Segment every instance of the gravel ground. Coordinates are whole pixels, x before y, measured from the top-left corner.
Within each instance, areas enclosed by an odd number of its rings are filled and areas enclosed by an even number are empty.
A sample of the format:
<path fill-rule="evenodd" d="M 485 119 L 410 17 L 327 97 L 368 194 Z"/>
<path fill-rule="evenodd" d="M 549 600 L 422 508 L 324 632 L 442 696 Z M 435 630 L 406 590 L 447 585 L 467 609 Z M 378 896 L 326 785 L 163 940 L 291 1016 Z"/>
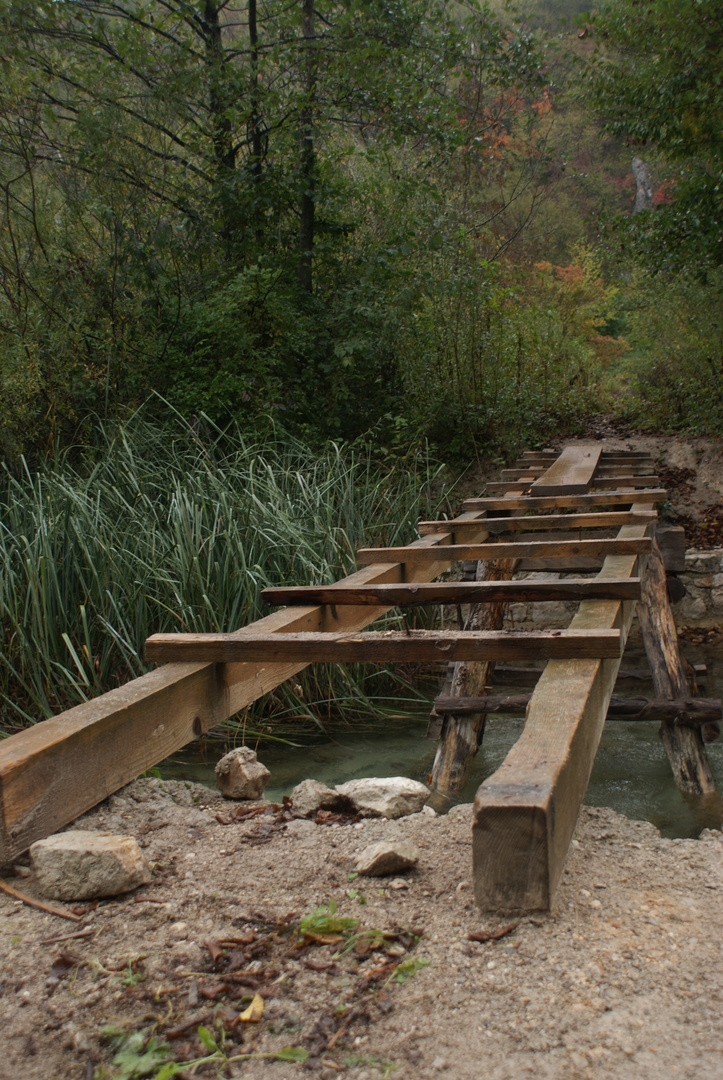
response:
<path fill-rule="evenodd" d="M 251 1080 L 419 1078 L 508 1080 L 533 1074 L 538 1080 L 658 1080 L 663 1077 L 717 1080 L 723 1075 L 721 1000 L 723 904 L 723 837 L 709 830 L 698 840 L 664 840 L 649 823 L 630 821 L 610 810 L 584 808 L 552 912 L 524 919 L 497 941 L 473 942 L 468 935 L 501 925 L 474 910 L 471 887 L 471 806 L 459 806 L 444 818 L 418 814 L 392 823 L 373 818 L 322 825 L 271 812 L 225 824 L 235 809 L 206 787 L 146 778 L 135 782 L 74 824 L 136 836 L 154 870 L 154 881 L 128 896 L 75 908 L 82 922 L 72 923 L 27 907 L 0 893 L 0 1002 L 5 1036 L 0 1066 L 2 1080 L 124 1080 L 158 1073 L 164 1060 L 189 1061 L 205 1053 L 197 1028 L 226 1032 L 226 1057 L 299 1048 L 310 1055 L 302 1063 L 253 1058 L 184 1069 L 181 1075 L 244 1077 Z M 356 853 L 370 842 L 392 837 L 413 839 L 422 852 L 418 868 L 401 879 L 350 879 Z M 343 957 L 344 942 L 327 943 L 300 937 L 299 920 L 331 899 L 363 929 L 389 932 L 353 938 Z M 259 1023 L 238 1020 L 256 992 L 264 1004 Z M 11 884 L 36 896 L 32 875 L 21 866 Z M 55 940 L 85 930 L 88 936 Z M 116 1041 L 101 1035 L 111 1025 Z"/>

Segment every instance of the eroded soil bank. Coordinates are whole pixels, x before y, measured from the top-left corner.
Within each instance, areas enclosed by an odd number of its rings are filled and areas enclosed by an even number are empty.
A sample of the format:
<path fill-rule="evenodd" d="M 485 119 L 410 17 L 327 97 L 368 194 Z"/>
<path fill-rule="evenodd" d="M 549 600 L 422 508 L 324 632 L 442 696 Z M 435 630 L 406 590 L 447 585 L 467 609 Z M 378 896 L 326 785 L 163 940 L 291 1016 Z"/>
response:
<path fill-rule="evenodd" d="M 270 813 L 232 819 L 237 808 L 201 786 L 149 779 L 136 781 L 74 824 L 138 837 L 155 879 L 132 895 L 76 907 L 79 924 L 41 913 L 0 894 L 0 1002 L 4 1033 L 0 1075 L 8 1080 L 85 1080 L 138 1075 L 128 1071 L 143 1052 L 157 1062 L 188 1061 L 205 1053 L 197 1028 L 227 1032 L 226 1055 L 236 1059 L 219 1074 L 254 1080 L 416 1078 L 510 1080 L 528 1075 L 553 1080 L 657 1080 L 661 1077 L 718 1080 L 723 1069 L 722 1009 L 723 943 L 723 837 L 709 830 L 698 840 L 661 840 L 654 827 L 602 809 L 584 809 L 552 913 L 525 919 L 499 941 L 477 942 L 468 936 L 510 921 L 482 918 L 473 907 L 471 884 L 471 807 L 462 805 L 440 819 L 418 814 L 392 823 L 377 819 L 321 824 Z M 412 839 L 422 851 L 419 867 L 403 879 L 349 879 L 356 853 L 368 844 L 391 835 Z M 389 931 L 388 936 L 364 935 L 345 943 L 301 938 L 299 920 L 333 899 L 338 915 L 361 920 L 355 931 Z M 278 1052 L 292 1046 L 310 1054 L 304 1062 L 238 1058 L 243 1054 Z M 258 1024 L 237 1019 L 258 993 L 264 1005 Z M 32 876 L 9 879 L 29 894 L 34 891 Z M 220 1061 L 184 1075 L 216 1076 Z M 100 1035 L 110 1025 L 118 1030 L 115 1046 Z"/>

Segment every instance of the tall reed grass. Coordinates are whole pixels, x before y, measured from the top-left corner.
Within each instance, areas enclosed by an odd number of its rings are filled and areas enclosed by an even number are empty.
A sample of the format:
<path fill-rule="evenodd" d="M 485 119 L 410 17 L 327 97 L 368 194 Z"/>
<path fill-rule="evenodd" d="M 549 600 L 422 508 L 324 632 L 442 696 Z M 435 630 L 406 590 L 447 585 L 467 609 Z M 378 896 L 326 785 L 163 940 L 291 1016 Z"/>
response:
<path fill-rule="evenodd" d="M 99 427 L 97 448 L 74 464 L 69 454 L 34 471 L 12 474 L 6 469 L 0 485 L 0 696 L 3 736 L 123 683 L 147 671 L 141 653 L 145 637 L 158 631 L 231 631 L 269 612 L 259 601 L 260 589 L 269 584 L 330 582 L 353 571 L 356 546 L 410 541 L 417 519 L 436 513 L 445 496 L 438 466 L 411 450 L 392 464 L 380 464 L 371 449 L 330 444 L 319 452 L 275 431 L 261 443 L 207 424 L 194 431 L 176 415 L 163 424 L 150 421 L 142 409 L 126 423 Z M 317 665 L 251 711 L 256 725 L 271 714 L 319 721 L 333 714 L 348 717 L 380 710 L 379 696 L 404 694 L 402 677 L 354 666 L 346 668 Z"/>

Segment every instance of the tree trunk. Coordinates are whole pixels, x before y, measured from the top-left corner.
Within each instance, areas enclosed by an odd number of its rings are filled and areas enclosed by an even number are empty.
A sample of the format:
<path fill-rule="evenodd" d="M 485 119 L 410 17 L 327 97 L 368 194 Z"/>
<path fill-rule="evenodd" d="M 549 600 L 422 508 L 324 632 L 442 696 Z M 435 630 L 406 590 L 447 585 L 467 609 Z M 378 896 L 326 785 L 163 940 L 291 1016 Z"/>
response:
<path fill-rule="evenodd" d="M 686 698 L 690 696 L 684 663 L 679 650 L 676 629 L 668 601 L 665 566 L 658 545 L 653 541 L 652 551 L 648 558 L 642 585 L 642 598 L 638 605 L 638 612 L 646 654 L 650 665 L 656 696 L 665 699 Z M 715 786 L 699 728 L 679 725 L 676 721 L 666 721 L 661 725 L 660 735 L 671 763 L 677 785 L 682 792 L 693 795 L 707 795 L 715 792 Z"/>
<path fill-rule="evenodd" d="M 233 140 L 231 121 L 227 113 L 230 102 L 226 82 L 226 76 L 222 42 L 222 30 L 219 18 L 219 6 L 211 0 L 206 0 L 203 17 L 204 37 L 209 76 L 209 106 L 213 128 L 214 155 L 219 179 L 223 182 L 227 177 L 228 172 L 235 170 L 236 152 Z"/>
<path fill-rule="evenodd" d="M 257 0 L 249 0 L 248 9 L 249 42 L 250 46 L 250 83 L 249 87 L 251 107 L 249 116 L 248 131 L 251 148 L 249 166 L 252 188 L 252 209 L 251 213 L 256 240 L 260 243 L 262 238 L 264 217 L 261 202 L 261 187 L 264 153 L 264 142 L 262 130 L 259 84 L 259 58 L 257 8 Z"/>
<path fill-rule="evenodd" d="M 312 261 L 314 247 L 316 160 L 313 125 L 316 84 L 316 53 L 314 41 L 314 0 L 302 0 L 302 36 L 304 40 L 305 72 L 304 104 L 300 114 L 300 166 L 299 170 L 301 191 L 299 248 L 300 252 L 298 271 L 299 283 L 302 290 L 311 294 L 313 288 Z"/>

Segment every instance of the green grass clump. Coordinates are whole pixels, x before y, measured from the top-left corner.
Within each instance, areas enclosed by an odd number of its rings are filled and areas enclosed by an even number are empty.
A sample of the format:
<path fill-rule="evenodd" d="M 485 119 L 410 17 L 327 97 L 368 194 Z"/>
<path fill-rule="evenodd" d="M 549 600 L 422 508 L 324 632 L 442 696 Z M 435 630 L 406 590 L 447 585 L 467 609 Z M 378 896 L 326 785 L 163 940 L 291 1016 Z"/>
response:
<path fill-rule="evenodd" d="M 418 518 L 436 515 L 445 494 L 430 495 L 440 469 L 413 449 L 392 462 L 379 463 L 370 447 L 329 444 L 319 451 L 276 431 L 258 443 L 232 431 L 222 432 L 204 421 L 196 430 L 175 415 L 162 424 L 148 420 L 141 409 L 127 423 L 100 426 L 96 449 L 74 462 L 69 454 L 37 469 L 5 474 L 0 484 L 0 702 L 4 735 L 120 685 L 148 670 L 141 656 L 144 639 L 153 632 L 231 631 L 269 612 L 258 599 L 266 585 L 328 583 L 355 570 L 354 550 L 359 546 L 409 542 Z M 370 708 L 370 677 L 379 694 L 386 683 L 359 666 L 318 665 L 272 695 L 272 712 L 318 721 L 332 714 L 349 716 Z M 269 714 L 269 699 L 252 710 L 251 718 Z"/>

